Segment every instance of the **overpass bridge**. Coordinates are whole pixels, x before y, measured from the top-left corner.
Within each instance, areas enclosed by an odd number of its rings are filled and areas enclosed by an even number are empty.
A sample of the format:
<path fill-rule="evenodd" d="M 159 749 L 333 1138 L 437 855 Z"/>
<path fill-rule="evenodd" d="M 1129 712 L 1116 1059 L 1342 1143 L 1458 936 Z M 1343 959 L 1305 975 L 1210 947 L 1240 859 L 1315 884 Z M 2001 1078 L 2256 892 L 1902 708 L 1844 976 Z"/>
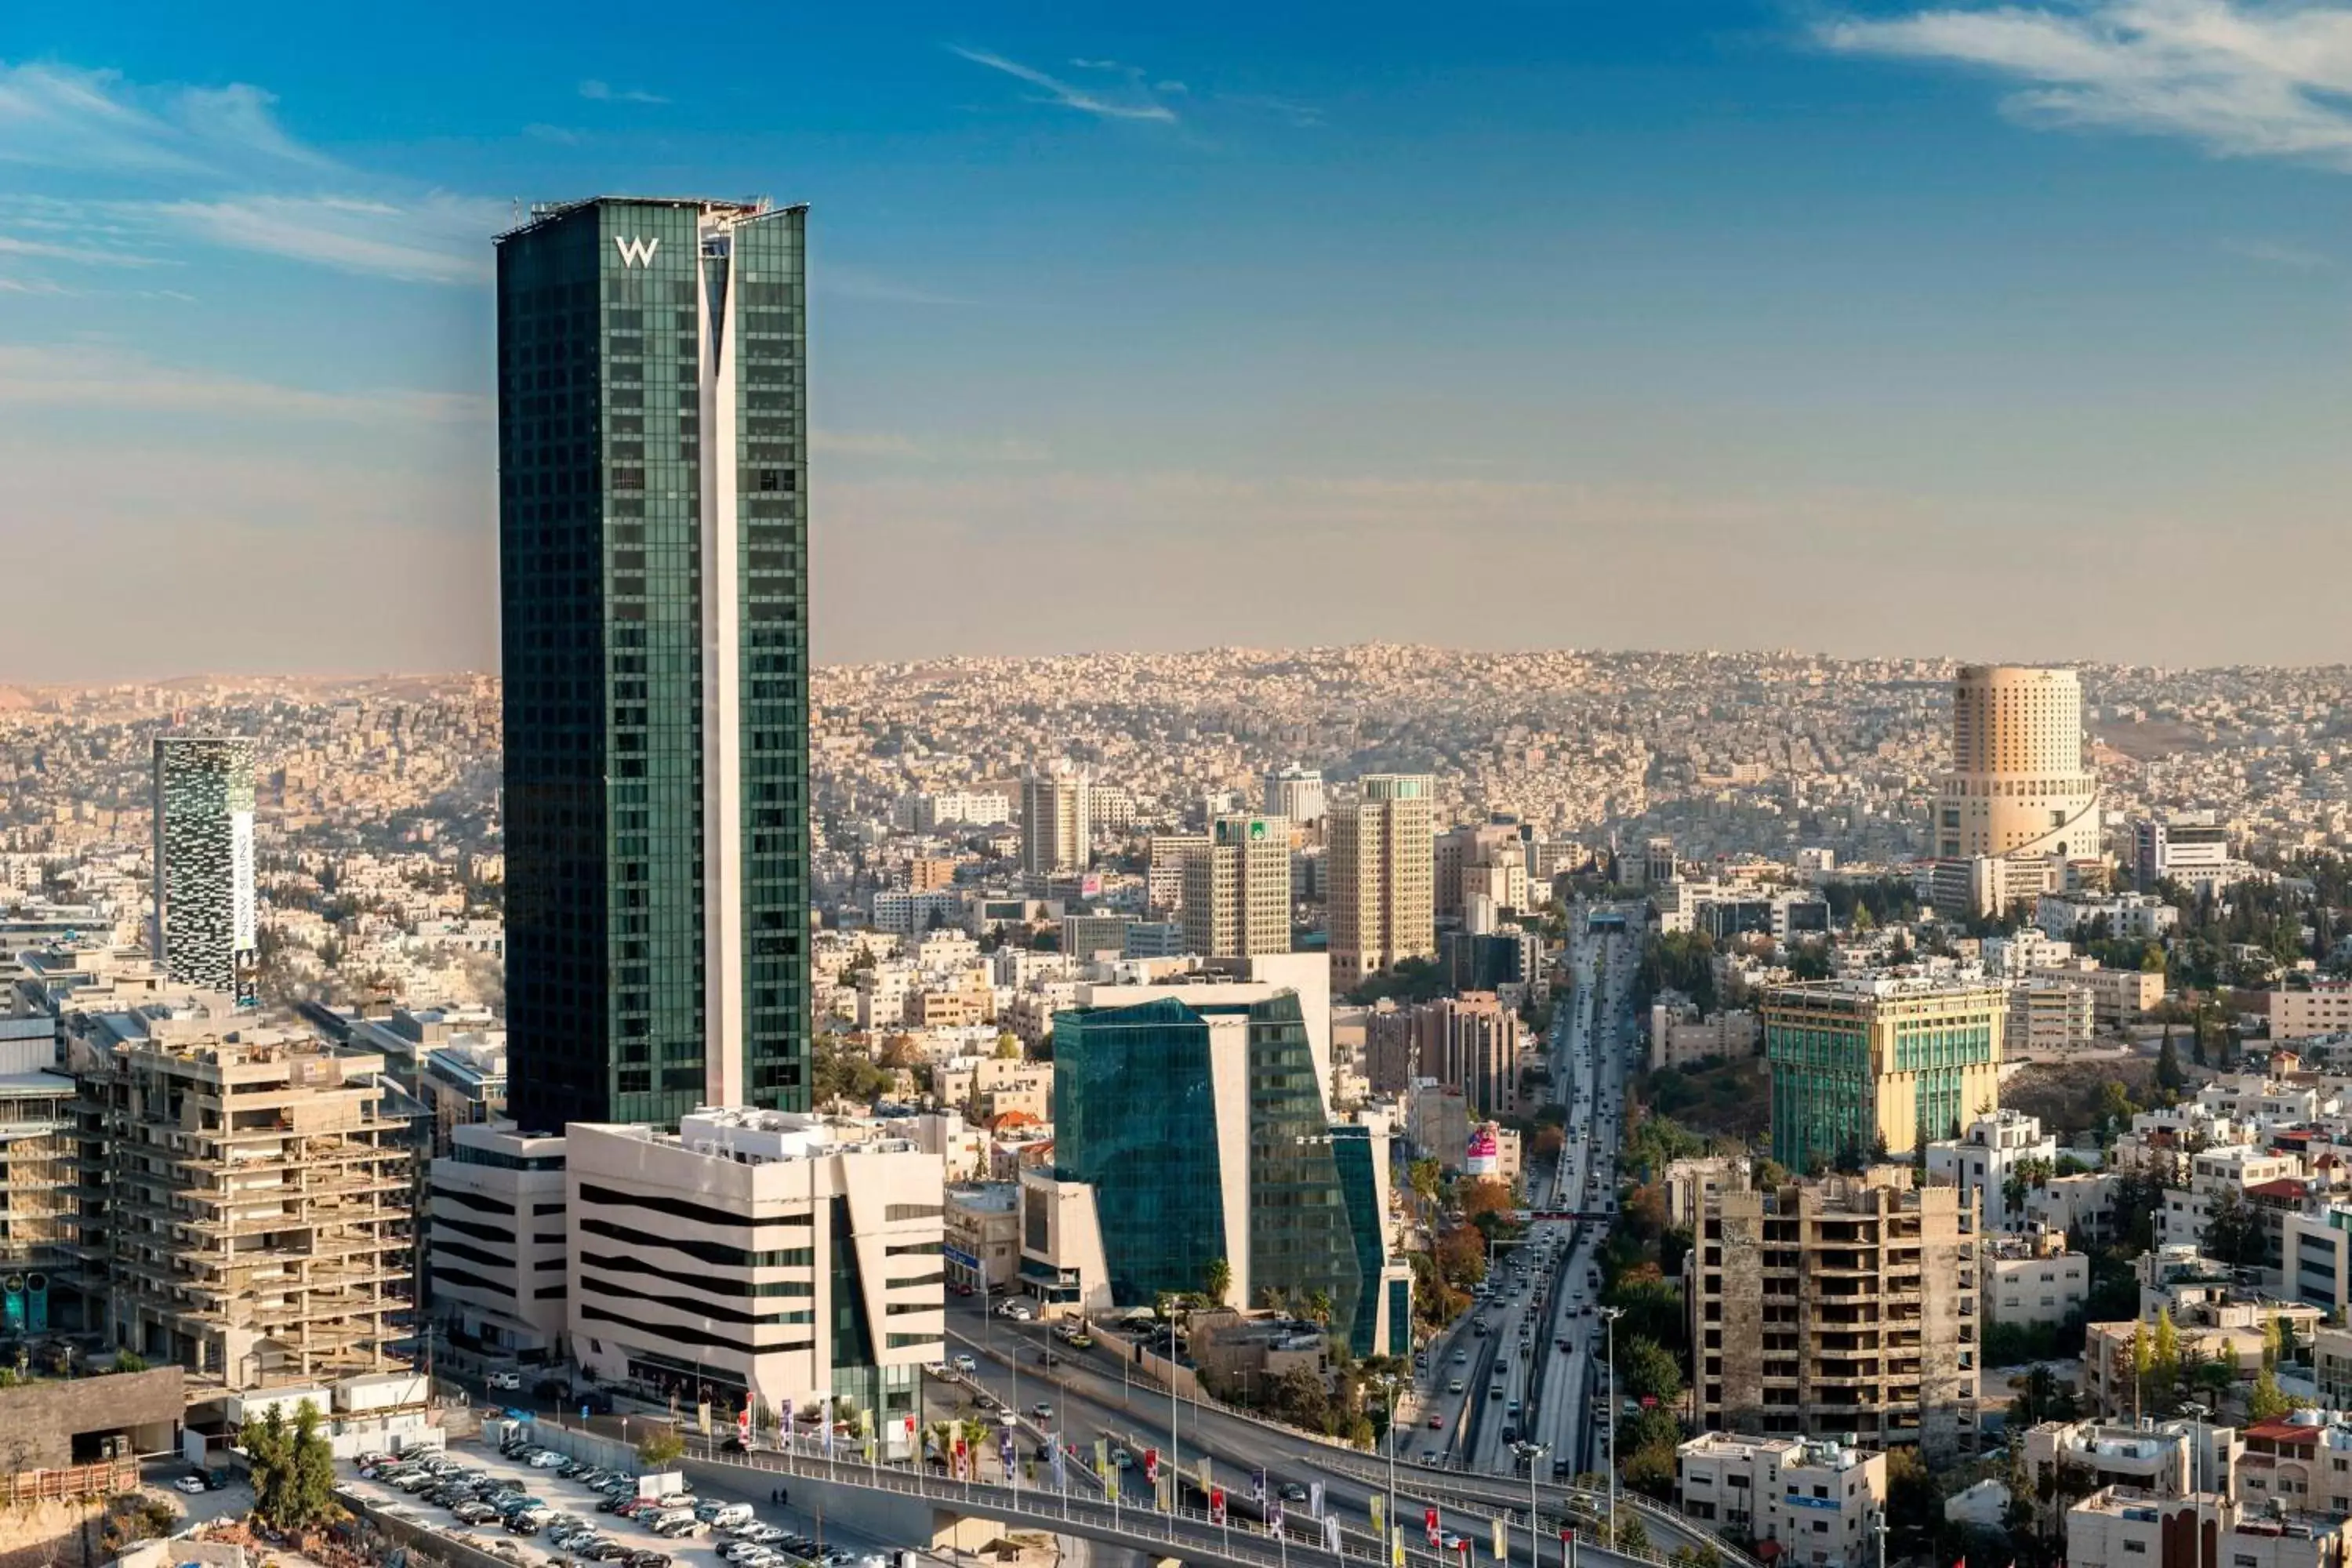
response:
<path fill-rule="evenodd" d="M 805 1499 L 893 1503 L 901 1533 L 920 1532 L 930 1550 L 969 1551 L 983 1542 L 959 1526 L 982 1521 L 999 1529 L 1078 1537 L 1164 1563 L 1208 1564 L 1217 1568 L 1356 1568 L 1370 1563 L 1407 1568 L 1457 1568 L 1493 1561 L 1493 1521 L 1507 1520 L 1509 1562 L 1544 1568 L 1557 1563 L 1588 1568 L 1654 1568 L 1667 1562 L 1664 1552 L 1621 1553 L 1586 1543 L 1583 1521 L 1538 1518 L 1532 1558 L 1526 1511 L 1466 1514 L 1441 1505 L 1441 1529 L 1462 1536 L 1464 1551 L 1432 1550 L 1418 1503 L 1401 1498 L 1402 1538 L 1386 1555 L 1368 1531 L 1340 1522 L 1338 1551 L 1331 1549 L 1325 1521 L 1288 1512 L 1278 1532 L 1243 1518 L 1235 1506 L 1222 1521 L 1197 1509 L 1158 1510 L 1147 1496 L 1137 1502 L 1066 1489 L 954 1479 L 918 1464 L 865 1462 L 794 1449 L 730 1452 L 698 1439 L 690 1445 L 687 1462 L 743 1488 L 758 1478 L 786 1484 L 798 1503 Z M 1573 1545 L 1562 1539 L 1563 1527 L 1577 1531 Z"/>

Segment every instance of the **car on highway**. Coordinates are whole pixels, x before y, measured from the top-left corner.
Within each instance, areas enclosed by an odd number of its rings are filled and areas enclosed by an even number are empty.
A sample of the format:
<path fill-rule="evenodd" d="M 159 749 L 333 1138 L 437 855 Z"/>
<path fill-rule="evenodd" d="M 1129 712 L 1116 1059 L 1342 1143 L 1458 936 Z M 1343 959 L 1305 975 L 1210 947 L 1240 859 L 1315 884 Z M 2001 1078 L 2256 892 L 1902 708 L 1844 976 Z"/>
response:
<path fill-rule="evenodd" d="M 1295 1482 L 1286 1482 L 1282 1485 L 1279 1491 L 1280 1498 L 1286 1502 L 1296 1502 L 1308 1500 L 1308 1490 L 1301 1484 Z"/>
<path fill-rule="evenodd" d="M 1442 1431 L 1444 1426 L 1444 1416 L 1443 1412 L 1433 1411 L 1428 1416 L 1426 1424 L 1429 1429 Z"/>
<path fill-rule="evenodd" d="M 969 1352 L 956 1354 L 951 1363 L 954 1371 L 967 1376 L 974 1375 L 977 1371 L 977 1361 Z"/>
<path fill-rule="evenodd" d="M 1464 1393 L 1465 1387 L 1464 1380 L 1458 1377 L 1450 1380 L 1447 1388 L 1447 1393 L 1459 1395 Z"/>

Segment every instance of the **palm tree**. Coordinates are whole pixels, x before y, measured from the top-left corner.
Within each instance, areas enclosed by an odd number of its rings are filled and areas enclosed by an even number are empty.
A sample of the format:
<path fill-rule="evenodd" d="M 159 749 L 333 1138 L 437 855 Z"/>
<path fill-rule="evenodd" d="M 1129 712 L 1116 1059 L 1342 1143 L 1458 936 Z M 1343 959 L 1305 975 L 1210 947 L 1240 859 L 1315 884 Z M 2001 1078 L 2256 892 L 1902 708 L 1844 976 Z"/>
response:
<path fill-rule="evenodd" d="M 1305 1314 L 1319 1326 L 1328 1327 L 1332 1317 L 1333 1306 L 1331 1298 L 1328 1290 L 1318 1287 L 1307 1292 L 1305 1302 Z"/>
<path fill-rule="evenodd" d="M 1227 1260 L 1222 1257 L 1211 1259 L 1204 1271 L 1205 1292 L 1212 1305 L 1223 1305 L 1233 1284 L 1233 1271 Z"/>

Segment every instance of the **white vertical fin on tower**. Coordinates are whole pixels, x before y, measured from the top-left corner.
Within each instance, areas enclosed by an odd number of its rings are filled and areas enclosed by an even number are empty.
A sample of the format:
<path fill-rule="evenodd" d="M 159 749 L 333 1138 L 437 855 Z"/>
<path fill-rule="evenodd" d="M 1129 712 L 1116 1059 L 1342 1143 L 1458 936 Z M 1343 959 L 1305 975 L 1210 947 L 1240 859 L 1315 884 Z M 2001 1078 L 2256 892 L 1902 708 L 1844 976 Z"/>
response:
<path fill-rule="evenodd" d="M 698 314 L 701 508 L 701 575 L 704 806 L 703 837 L 706 1104 L 745 1105 L 744 949 L 741 831 L 740 597 L 739 555 L 736 367 L 732 327 L 738 299 L 731 243 L 731 216 L 706 211 L 700 222 L 695 279 Z M 713 244 L 722 247 L 727 283 L 715 302 L 706 279 L 707 258 Z"/>

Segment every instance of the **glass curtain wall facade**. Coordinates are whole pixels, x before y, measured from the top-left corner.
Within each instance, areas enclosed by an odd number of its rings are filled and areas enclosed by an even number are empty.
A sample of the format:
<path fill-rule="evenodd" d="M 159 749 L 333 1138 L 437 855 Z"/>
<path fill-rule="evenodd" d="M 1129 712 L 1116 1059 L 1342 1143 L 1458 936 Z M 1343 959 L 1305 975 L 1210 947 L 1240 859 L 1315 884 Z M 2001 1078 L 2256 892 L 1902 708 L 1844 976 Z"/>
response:
<path fill-rule="evenodd" d="M 1057 1014 L 1055 1029 L 1055 1161 L 1059 1178 L 1093 1184 L 1114 1300 L 1148 1305 L 1160 1292 L 1202 1290 L 1211 1261 L 1234 1258 L 1224 1228 L 1209 1025 L 1192 1007 L 1171 997 L 1129 1006 Z"/>
<path fill-rule="evenodd" d="M 254 852 L 255 742 L 240 736 L 159 735 L 152 748 L 152 802 L 153 840 L 152 951 L 171 982 L 228 994 L 242 1007 L 257 1000 L 257 942 Z"/>
<path fill-rule="evenodd" d="M 1377 1285 L 1383 1264 L 1382 1221 L 1374 1158 L 1376 1146 L 1370 1129 L 1357 1124 L 1336 1124 L 1328 1128 L 1331 1152 L 1352 1237 L 1357 1271 L 1360 1280 Z M 1374 1343 L 1378 1314 L 1369 1304 L 1354 1317 L 1349 1334 L 1351 1351 L 1359 1359 L 1376 1353 L 1393 1353 L 1393 1346 Z M 1408 1298 L 1406 1318 L 1391 1318 L 1393 1340 L 1395 1323 L 1410 1323 Z"/>
<path fill-rule="evenodd" d="M 596 200 L 543 209 L 499 243 L 499 415 L 510 1102 L 525 1130 L 553 1132 L 571 1121 L 663 1122 L 705 1103 L 807 1108 L 807 717 L 804 210 L 701 200 Z"/>
<path fill-rule="evenodd" d="M 1328 1300 L 1330 1331 L 1352 1341 L 1363 1300 L 1364 1274 L 1335 1155 L 1332 1136 L 1298 999 L 1290 992 L 1251 1005 L 1248 1018 L 1250 1281 L 1253 1291 L 1279 1290 L 1297 1310 L 1319 1295 Z"/>

